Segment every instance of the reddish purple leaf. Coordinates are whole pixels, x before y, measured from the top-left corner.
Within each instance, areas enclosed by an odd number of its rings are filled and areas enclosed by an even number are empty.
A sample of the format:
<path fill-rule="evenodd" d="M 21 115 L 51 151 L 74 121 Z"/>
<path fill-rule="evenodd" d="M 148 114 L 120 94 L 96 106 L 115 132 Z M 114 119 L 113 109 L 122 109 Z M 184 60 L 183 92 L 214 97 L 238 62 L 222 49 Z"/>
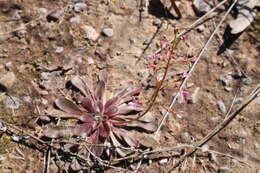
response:
<path fill-rule="evenodd" d="M 115 147 L 122 147 L 122 146 L 113 133 L 111 133 L 110 136 L 110 138 L 112 142 Z M 120 149 L 122 148 L 116 148 L 117 153 L 119 153 L 119 155 L 123 157 L 127 155 L 126 154 L 123 150 Z"/>
<path fill-rule="evenodd" d="M 83 122 L 89 123 L 93 123 L 94 119 L 95 120 L 93 116 L 93 114 L 85 114 L 81 116 L 80 115 L 79 120 L 81 120 Z"/>
<path fill-rule="evenodd" d="M 120 107 L 117 112 L 116 114 L 119 115 L 125 114 L 129 113 L 133 111 L 137 111 L 138 112 L 143 110 L 143 108 L 139 106 L 132 105 L 128 105 L 126 106 Z"/>
<path fill-rule="evenodd" d="M 108 125 L 106 123 L 102 123 L 99 128 L 100 132 L 100 135 L 105 138 L 107 138 L 108 137 L 110 133 L 110 129 Z"/>
<path fill-rule="evenodd" d="M 73 128 L 72 127 L 72 132 L 74 136 L 89 135 L 89 134 L 92 130 L 92 124 L 90 123 L 85 123 L 80 125 L 79 125 Z"/>
<path fill-rule="evenodd" d="M 157 130 L 157 126 L 153 123 L 144 123 L 142 122 L 136 121 L 131 123 L 125 124 L 125 126 L 132 127 L 138 127 L 150 132 L 153 132 Z"/>
<path fill-rule="evenodd" d="M 89 86 L 87 86 L 87 83 L 82 80 L 79 76 L 76 76 L 71 79 L 71 83 L 83 93 L 86 97 L 90 97 L 91 90 Z"/>
<path fill-rule="evenodd" d="M 138 145 L 138 141 L 137 140 L 132 134 L 127 131 L 123 129 L 117 128 L 112 128 L 112 130 L 116 135 L 117 136 L 122 139 L 123 138 L 127 144 L 131 147 L 136 147 Z"/>
<path fill-rule="evenodd" d="M 81 104 L 83 108 L 84 108 L 89 112 L 94 113 L 95 111 L 95 107 L 94 109 L 93 103 L 94 101 L 90 98 L 86 97 L 82 99 Z"/>
<path fill-rule="evenodd" d="M 133 115 L 116 115 L 112 118 L 115 119 L 121 120 L 125 120 L 129 119 L 129 120 L 138 118 L 139 115 L 135 115 L 137 114 Z"/>
<path fill-rule="evenodd" d="M 82 115 L 83 112 L 79 109 L 77 105 L 76 105 L 71 101 L 65 98 L 59 98 L 61 99 L 57 99 L 55 102 L 56 106 L 60 109 L 72 115 L 70 116 L 75 118 L 79 117 L 81 115 Z"/>
<path fill-rule="evenodd" d="M 104 114 L 108 116 L 111 116 L 115 114 L 118 110 L 118 108 L 114 106 L 113 107 L 109 107 L 111 108 L 105 110 Z"/>
<path fill-rule="evenodd" d="M 88 142 L 91 144 L 94 144 L 89 147 L 90 149 L 93 153 L 94 154 L 99 157 L 102 153 L 103 151 L 103 147 L 99 146 L 95 146 L 95 144 L 100 144 L 99 135 L 100 137 L 99 129 L 98 129 L 88 138 Z"/>
<path fill-rule="evenodd" d="M 105 101 L 105 97 L 106 83 L 104 81 L 100 81 L 97 85 L 95 91 L 95 96 L 96 100 L 99 100 L 103 105 Z"/>
<path fill-rule="evenodd" d="M 109 107 L 115 106 L 117 103 L 119 99 L 119 97 L 114 97 L 110 99 L 105 103 L 105 109 L 107 110 L 111 108 Z"/>

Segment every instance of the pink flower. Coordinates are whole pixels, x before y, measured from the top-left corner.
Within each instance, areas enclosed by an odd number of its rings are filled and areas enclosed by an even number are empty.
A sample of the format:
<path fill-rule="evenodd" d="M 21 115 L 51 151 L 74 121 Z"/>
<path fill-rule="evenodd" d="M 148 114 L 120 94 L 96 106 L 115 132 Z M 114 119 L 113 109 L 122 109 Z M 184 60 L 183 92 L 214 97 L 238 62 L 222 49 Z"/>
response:
<path fill-rule="evenodd" d="M 173 55 L 171 55 L 172 60 L 173 59 L 177 59 L 177 56 Z"/>
<path fill-rule="evenodd" d="M 161 48 L 164 49 L 168 48 L 169 45 L 167 45 L 169 44 L 163 41 L 160 41 Z"/>
<path fill-rule="evenodd" d="M 154 60 L 158 58 L 160 55 L 161 54 L 154 54 L 149 57 Z"/>
<path fill-rule="evenodd" d="M 197 59 L 194 55 L 191 59 L 191 62 L 195 62 Z"/>
<path fill-rule="evenodd" d="M 133 106 L 138 106 L 140 104 L 133 102 L 129 102 L 128 105 Z"/>
<path fill-rule="evenodd" d="M 190 93 L 188 91 L 182 90 L 181 89 L 180 94 L 183 96 L 188 95 Z"/>
<path fill-rule="evenodd" d="M 154 64 L 148 64 L 144 67 L 149 68 L 153 68 L 157 70 L 161 69 L 160 68 L 160 67 Z"/>
<path fill-rule="evenodd" d="M 157 76 L 156 79 L 158 81 L 160 81 L 164 78 L 161 76 Z"/>
<path fill-rule="evenodd" d="M 189 77 L 189 73 L 188 72 L 184 72 L 183 74 L 183 78 L 185 78 Z"/>
<path fill-rule="evenodd" d="M 184 39 L 188 36 L 185 35 L 181 35 L 180 38 L 181 39 L 183 40 Z"/>

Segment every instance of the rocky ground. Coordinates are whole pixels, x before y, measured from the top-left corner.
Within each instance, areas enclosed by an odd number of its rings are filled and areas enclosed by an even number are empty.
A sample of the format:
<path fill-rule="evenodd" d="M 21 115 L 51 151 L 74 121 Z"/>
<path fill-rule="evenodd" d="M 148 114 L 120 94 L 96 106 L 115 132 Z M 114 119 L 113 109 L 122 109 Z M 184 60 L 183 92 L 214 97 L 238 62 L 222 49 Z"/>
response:
<path fill-rule="evenodd" d="M 42 136 L 42 130 L 54 124 L 52 119 L 48 118 L 48 110 L 53 107 L 54 100 L 62 96 L 71 97 L 73 93 L 67 83 L 73 75 L 87 76 L 95 81 L 100 71 L 104 70 L 108 71 L 108 92 L 114 92 L 123 84 L 131 81 L 137 86 L 142 86 L 143 90 L 139 96 L 145 107 L 156 86 L 156 78 L 162 74 L 163 68 L 156 73 L 148 65 L 154 63 L 162 68 L 164 63 L 160 58 L 155 61 L 150 57 L 158 50 L 163 34 L 170 40 L 174 37 L 174 32 L 177 28 L 181 30 L 186 28 L 198 18 L 199 13 L 203 13 L 219 2 L 211 1 L 211 5 L 203 9 L 197 9 L 192 6 L 192 1 L 186 0 L 177 3 L 178 8 L 182 15 L 180 19 L 176 10 L 170 8 L 171 2 L 139 0 L 67 0 L 26 0 L 11 0 L 0 2 L 0 77 L 0 172 L 29 172 L 65 172 L 72 168 L 71 162 L 63 160 L 59 153 L 53 151 L 49 152 L 47 147 L 32 139 L 28 133 L 39 139 L 45 140 Z M 233 111 L 237 108 L 260 82 L 259 35 L 259 14 L 257 14 L 254 21 L 246 31 L 234 38 L 227 36 L 227 22 L 222 25 L 206 50 L 189 79 L 186 86 L 188 93 L 173 106 L 174 111 L 180 112 L 180 114 L 171 113 L 150 147 L 155 150 L 180 145 L 191 145 L 199 141 L 205 136 L 217 125 L 222 122 L 231 105 Z M 223 130 L 213 138 L 191 157 L 187 158 L 174 172 L 258 172 L 260 163 L 260 101 L 259 97 L 250 104 Z M 184 59 L 198 56 L 213 30 L 222 18 L 230 4 L 228 1 L 224 6 L 212 13 L 208 19 L 189 32 L 176 48 L 175 55 Z M 171 65 L 167 79 L 169 85 L 161 90 L 155 104 L 149 113 L 154 116 L 157 126 L 176 93 L 181 83 L 183 74 L 189 70 L 191 63 L 177 63 Z M 129 171 L 146 172 L 164 172 L 170 169 L 180 156 L 191 149 L 189 146 L 184 148 L 142 159 L 130 164 L 131 160 L 115 165 Z M 123 170 L 112 168 L 106 168 L 104 172 L 124 172 Z M 232 20 L 236 13 L 234 9 L 226 21 Z M 140 138 L 145 134 L 134 131 L 135 135 Z M 231 39 L 235 40 L 233 44 L 229 45 Z M 61 124 L 67 123 L 62 119 Z"/>

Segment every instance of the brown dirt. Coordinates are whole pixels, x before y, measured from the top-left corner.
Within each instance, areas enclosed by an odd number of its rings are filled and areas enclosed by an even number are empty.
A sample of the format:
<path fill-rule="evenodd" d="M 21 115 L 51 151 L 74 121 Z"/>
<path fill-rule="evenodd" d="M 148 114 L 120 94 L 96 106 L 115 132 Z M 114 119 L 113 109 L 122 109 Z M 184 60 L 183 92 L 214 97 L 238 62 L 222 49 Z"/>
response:
<path fill-rule="evenodd" d="M 30 116 L 42 113 L 49 107 L 53 106 L 53 101 L 60 96 L 64 95 L 69 97 L 72 93 L 64 86 L 72 75 L 78 74 L 83 76 L 87 75 L 95 78 L 101 69 L 106 69 L 109 73 L 108 91 L 115 91 L 119 85 L 132 80 L 136 85 L 153 86 L 154 75 L 152 70 L 145 68 L 145 65 L 153 61 L 147 57 L 157 50 L 160 37 L 164 34 L 172 39 L 174 29 L 186 27 L 197 19 L 193 11 L 191 1 L 185 0 L 178 5 L 183 16 L 180 20 L 170 19 L 163 19 L 163 25 L 157 33 L 157 27 L 152 24 L 157 17 L 147 12 L 149 8 L 145 5 L 141 23 L 139 19 L 140 15 L 137 1 L 129 0 L 87 0 L 87 9 L 80 13 L 75 13 L 69 7 L 70 3 L 62 0 L 48 0 L 44 1 L 38 0 L 12 0 L 3 5 L 0 4 L 0 16 L 1 20 L 0 33 L 0 76 L 10 71 L 14 72 L 16 76 L 15 84 L 9 89 L 8 93 L 21 99 L 25 96 L 31 96 L 31 103 L 22 102 L 20 108 L 15 110 L 6 107 L 4 103 L 6 95 L 0 95 L 0 116 L 8 116 L 5 120 L 37 136 L 41 134 L 41 129 L 49 125 L 38 125 Z M 160 144 L 153 149 L 174 146 L 181 143 L 190 144 L 197 142 L 205 136 L 218 124 L 224 119 L 224 115 L 217 107 L 217 101 L 222 100 L 227 108 L 231 105 L 232 99 L 238 89 L 238 97 L 245 98 L 259 82 L 260 71 L 259 46 L 256 38 L 259 34 L 257 30 L 258 25 L 254 23 L 248 32 L 244 32 L 231 47 L 235 52 L 231 55 L 225 54 L 217 55 L 218 50 L 222 43 L 221 39 L 226 25 L 222 26 L 217 37 L 212 41 L 192 75 L 190 81 L 188 90 L 192 95 L 196 87 L 200 88 L 197 98 L 197 102 L 192 104 L 188 103 L 187 98 L 184 102 L 173 105 L 175 110 L 184 112 L 181 119 L 171 113 L 157 140 Z M 207 144 L 210 149 L 234 156 L 247 163 L 247 165 L 225 156 L 217 155 L 217 162 L 211 160 L 208 153 L 199 151 L 192 157 L 187 159 L 178 170 L 182 172 L 216 172 L 220 167 L 225 166 L 230 168 L 230 172 L 257 172 L 260 168 L 260 127 L 260 100 L 258 99 L 252 103 L 222 131 Z M 42 172 L 44 165 L 44 153 L 47 149 L 41 145 L 39 151 L 29 145 L 13 142 L 8 134 L 0 133 L 0 159 L 0 173 L 17 172 Z M 214 18 L 204 23 L 205 29 L 201 33 L 195 30 L 188 33 L 186 39 L 182 41 L 176 50 L 176 56 L 185 57 L 197 56 L 200 50 L 207 40 L 215 25 L 219 22 L 221 18 Z M 161 92 L 155 105 L 152 110 L 158 123 L 162 117 L 161 112 L 164 106 L 169 105 L 176 90 L 171 87 L 167 87 Z M 246 74 L 253 82 L 249 85 L 244 85 L 241 79 L 233 79 L 228 87 L 234 89 L 228 93 L 219 79 L 221 76 L 242 68 Z M 172 152 L 178 156 L 170 158 L 166 164 L 159 164 L 158 160 L 151 163 L 143 163 L 138 172 L 162 172 L 168 170 L 178 158 L 179 154 L 188 150 Z M 101 35 L 97 41 L 89 41 L 84 38 L 85 34 L 82 28 L 86 25 L 92 25 L 99 34 L 105 26 L 113 28 L 114 35 L 108 38 Z M 59 22 L 49 23 L 38 12 L 38 8 L 46 8 L 48 12 L 58 9 L 63 11 L 64 15 L 59 18 Z M 54 71 L 59 68 L 63 70 L 62 74 L 54 77 L 44 83 L 39 79 L 42 72 Z M 181 74 L 187 70 L 187 64 L 177 64 L 172 65 L 170 72 Z M 152 86 L 142 92 L 141 96 L 147 101 L 153 92 Z M 15 21 L 7 21 L 17 9 L 22 19 Z M 78 14 L 81 18 L 80 24 L 70 23 L 69 18 Z M 142 42 L 154 36 L 155 38 L 144 53 L 147 46 Z M 55 52 L 56 46 L 62 46 L 65 50 L 60 54 Z M 52 161 L 50 172 L 59 172 L 57 167 Z M 93 57 L 94 64 L 88 64 L 88 57 Z M 239 66 L 233 64 L 231 56 L 238 62 Z M 47 100 L 49 104 L 43 104 L 43 99 Z M 11 32 L 23 26 L 26 28 Z M 240 104 L 234 104 L 233 110 Z M 99 52 L 101 56 L 96 55 L 95 51 Z M 113 168 L 106 172 L 114 172 Z M 29 144 L 35 142 L 28 140 Z M 222 16 L 221 9 L 218 13 Z M 11 62 L 11 66 L 5 65 Z M 172 9 L 171 13 L 176 14 Z M 170 6 L 167 1 L 166 6 Z"/>

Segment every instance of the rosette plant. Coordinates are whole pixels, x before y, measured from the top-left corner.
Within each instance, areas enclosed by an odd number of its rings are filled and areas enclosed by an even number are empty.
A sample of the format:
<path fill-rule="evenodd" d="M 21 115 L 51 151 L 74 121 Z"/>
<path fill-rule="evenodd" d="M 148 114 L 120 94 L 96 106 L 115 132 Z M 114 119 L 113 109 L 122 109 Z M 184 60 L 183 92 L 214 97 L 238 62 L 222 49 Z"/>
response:
<path fill-rule="evenodd" d="M 55 138 L 66 136 L 75 136 L 86 137 L 86 141 L 91 144 L 90 148 L 92 152 L 98 156 L 102 155 L 103 148 L 94 145 L 98 144 L 102 144 L 109 141 L 113 146 L 120 147 L 120 146 L 137 147 L 139 143 L 135 136 L 128 131 L 133 128 L 140 129 L 150 132 L 157 130 L 155 124 L 151 122 L 153 118 L 145 116 L 136 121 L 138 114 L 143 110 L 141 106 L 137 104 L 133 96 L 139 94 L 141 89 L 134 89 L 131 83 L 125 85 L 115 94 L 110 98 L 106 98 L 107 73 L 103 72 L 102 71 L 95 89 L 94 89 L 84 80 L 78 76 L 73 77 L 71 80 L 71 84 L 79 90 L 83 96 L 78 102 L 77 104 L 70 100 L 65 98 L 60 98 L 55 101 L 57 107 L 65 113 L 54 115 L 49 115 L 51 116 L 63 118 L 69 118 L 78 119 L 78 123 L 75 126 L 67 127 L 49 128 L 43 131 L 46 137 Z M 123 155 L 120 149 L 116 151 L 121 155 Z"/>

